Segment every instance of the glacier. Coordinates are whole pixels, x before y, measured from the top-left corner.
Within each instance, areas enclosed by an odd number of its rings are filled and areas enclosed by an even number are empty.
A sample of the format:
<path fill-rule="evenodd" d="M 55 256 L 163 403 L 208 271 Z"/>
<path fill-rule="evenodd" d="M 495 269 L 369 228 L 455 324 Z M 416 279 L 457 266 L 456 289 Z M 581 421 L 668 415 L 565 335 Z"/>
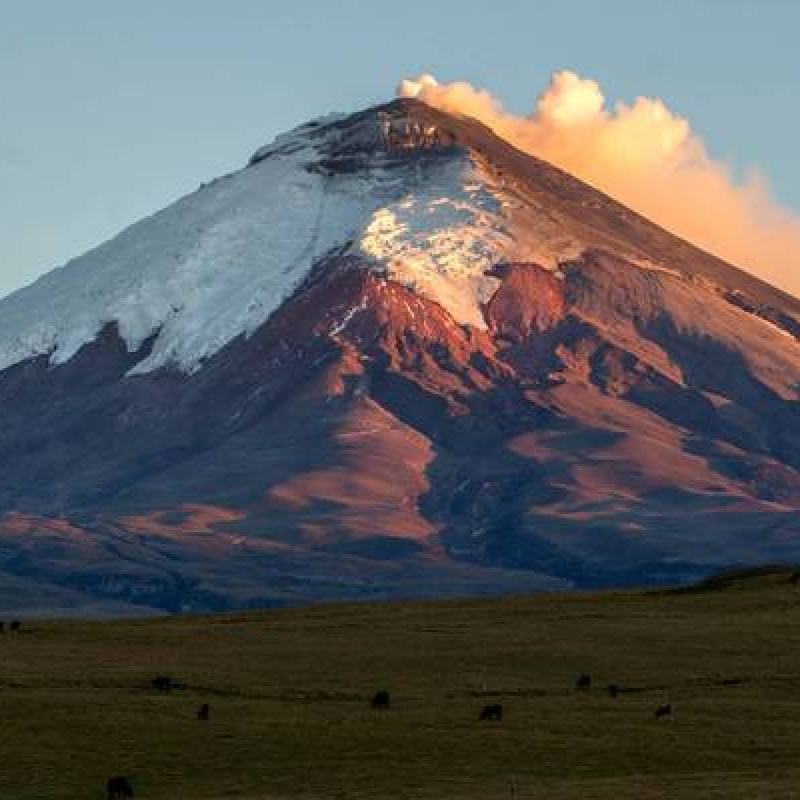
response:
<path fill-rule="evenodd" d="M 132 370 L 141 374 L 166 366 L 191 373 L 234 338 L 255 332 L 305 278 L 319 260 L 335 252 L 359 255 L 366 268 L 376 267 L 444 307 L 459 324 L 483 326 L 482 307 L 493 291 L 495 279 L 484 274 L 498 260 L 522 256 L 505 211 L 508 204 L 492 175 L 464 149 L 430 159 L 422 175 L 419 160 L 395 157 L 377 150 L 361 169 L 338 171 L 320 168 L 341 135 L 342 116 L 332 115 L 299 127 L 257 151 L 246 168 L 211 182 L 161 211 L 129 227 L 109 241 L 43 276 L 35 283 L 0 300 L 0 370 L 35 356 L 47 356 L 52 366 L 66 362 L 110 323 L 115 323 L 130 352 L 155 335 L 152 352 Z"/>

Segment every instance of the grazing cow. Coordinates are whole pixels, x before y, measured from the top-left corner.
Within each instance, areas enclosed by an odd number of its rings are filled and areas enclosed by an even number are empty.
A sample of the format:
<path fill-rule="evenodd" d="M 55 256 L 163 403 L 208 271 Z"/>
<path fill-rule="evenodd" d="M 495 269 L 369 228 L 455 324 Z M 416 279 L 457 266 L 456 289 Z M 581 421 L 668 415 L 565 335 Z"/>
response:
<path fill-rule="evenodd" d="M 671 704 L 665 704 L 656 709 L 655 714 L 655 718 L 657 719 L 669 716 L 672 714 L 672 708 Z"/>
<path fill-rule="evenodd" d="M 370 704 L 372 709 L 379 710 L 389 710 L 391 706 L 389 691 L 382 691 L 384 690 L 375 692 Z"/>
<path fill-rule="evenodd" d="M 206 703 L 201 706 L 197 713 L 197 720 L 210 720 L 210 705 Z"/>
<path fill-rule="evenodd" d="M 22 628 L 22 624 L 20 620 L 13 620 L 10 624 L 10 630 L 13 632 L 20 632 Z"/>
<path fill-rule="evenodd" d="M 800 572 L 793 572 L 789 580 L 792 585 L 797 585 L 800 581 Z"/>
<path fill-rule="evenodd" d="M 576 681 L 576 689 L 588 690 L 591 685 L 591 676 L 585 673 L 581 673 L 578 677 Z"/>
<path fill-rule="evenodd" d="M 486 705 L 482 710 L 479 717 L 481 721 L 492 721 L 490 720 L 502 721 L 503 715 L 503 708 L 501 704 Z"/>
<path fill-rule="evenodd" d="M 134 792 L 131 783 L 127 778 L 121 776 L 117 776 L 109 779 L 107 783 L 107 792 L 109 800 L 127 800 L 134 797 Z"/>
<path fill-rule="evenodd" d="M 609 695 L 613 698 L 617 697 L 619 693 L 619 687 L 615 684 L 610 684 L 608 688 Z"/>
<path fill-rule="evenodd" d="M 151 681 L 151 687 L 157 691 L 170 692 L 173 687 L 173 683 L 171 678 L 167 676 L 158 676 Z"/>

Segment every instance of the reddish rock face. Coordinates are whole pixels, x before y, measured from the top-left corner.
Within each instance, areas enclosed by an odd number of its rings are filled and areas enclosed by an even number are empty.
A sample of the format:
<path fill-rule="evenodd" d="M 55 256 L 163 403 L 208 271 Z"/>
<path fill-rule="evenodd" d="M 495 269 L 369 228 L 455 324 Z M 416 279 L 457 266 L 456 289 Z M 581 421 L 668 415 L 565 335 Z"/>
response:
<path fill-rule="evenodd" d="M 164 369 L 140 375 L 129 372 L 151 352 L 152 340 L 129 353 L 114 324 L 62 366 L 38 357 L 0 372 L 0 590 L 7 584 L 30 604 L 112 603 L 115 614 L 134 605 L 173 610 L 285 604 L 311 600 L 518 591 L 544 588 L 686 581 L 728 565 L 800 560 L 796 513 L 800 500 L 800 347 L 796 339 L 800 305 L 675 239 L 562 173 L 514 151 L 471 123 L 447 123 L 425 110 L 464 147 L 478 149 L 540 207 L 548 208 L 570 232 L 589 227 L 604 245 L 564 259 L 556 271 L 531 263 L 495 264 L 496 289 L 484 307 L 485 328 L 459 325 L 442 307 L 349 256 L 328 257 L 261 328 L 233 341 L 190 373 Z"/>
<path fill-rule="evenodd" d="M 503 282 L 486 306 L 485 315 L 490 330 L 495 334 L 514 342 L 520 342 L 537 336 L 552 328 L 564 318 L 566 310 L 563 279 L 558 278 L 554 273 L 534 264 L 503 264 L 496 267 L 492 273 Z"/>

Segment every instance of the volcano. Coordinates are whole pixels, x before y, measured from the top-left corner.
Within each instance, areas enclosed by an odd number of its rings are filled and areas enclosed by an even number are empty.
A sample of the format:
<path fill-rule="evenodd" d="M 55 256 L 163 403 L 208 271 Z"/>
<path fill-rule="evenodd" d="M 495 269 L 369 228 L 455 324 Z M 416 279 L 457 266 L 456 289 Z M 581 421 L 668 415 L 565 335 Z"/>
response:
<path fill-rule="evenodd" d="M 197 611 L 349 599 L 497 593 L 560 588 L 682 583 L 731 566 L 800 561 L 800 301 L 685 242 L 568 174 L 511 146 L 478 122 L 405 99 L 349 115 L 332 115 L 305 124 L 258 151 L 241 171 L 218 179 L 0 302 L 0 605 L 13 610 Z"/>

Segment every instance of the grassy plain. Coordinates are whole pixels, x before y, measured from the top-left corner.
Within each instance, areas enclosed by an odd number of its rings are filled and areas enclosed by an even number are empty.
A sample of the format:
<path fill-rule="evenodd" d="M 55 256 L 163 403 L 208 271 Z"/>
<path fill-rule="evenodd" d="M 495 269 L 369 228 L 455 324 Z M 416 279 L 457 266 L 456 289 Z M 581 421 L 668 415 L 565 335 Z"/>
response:
<path fill-rule="evenodd" d="M 550 594 L 494 600 L 327 606 L 291 610 L 109 622 L 29 622 L 23 634 L 0 634 L 0 799 L 5 800 L 101 800 L 109 775 L 129 775 L 138 797 L 159 800 L 272 800 L 283 798 L 466 800 L 600 800 L 800 798 L 800 587 L 790 584 L 787 572 L 738 579 L 703 591 Z M 369 700 L 376 689 L 389 689 L 394 707 L 388 712 L 370 711 Z M 170 675 L 184 687 L 165 694 L 148 688 L 151 677 Z M 501 723 L 477 720 L 482 706 L 501 702 L 506 716 Z M 587 693 L 573 688 L 577 673 L 590 672 L 594 683 Z M 670 718 L 655 720 L 654 708 L 669 701 L 675 710 Z M 203 702 L 211 703 L 211 720 L 198 722 L 195 712 Z M 612 681 L 625 690 L 614 700 L 604 688 Z"/>

